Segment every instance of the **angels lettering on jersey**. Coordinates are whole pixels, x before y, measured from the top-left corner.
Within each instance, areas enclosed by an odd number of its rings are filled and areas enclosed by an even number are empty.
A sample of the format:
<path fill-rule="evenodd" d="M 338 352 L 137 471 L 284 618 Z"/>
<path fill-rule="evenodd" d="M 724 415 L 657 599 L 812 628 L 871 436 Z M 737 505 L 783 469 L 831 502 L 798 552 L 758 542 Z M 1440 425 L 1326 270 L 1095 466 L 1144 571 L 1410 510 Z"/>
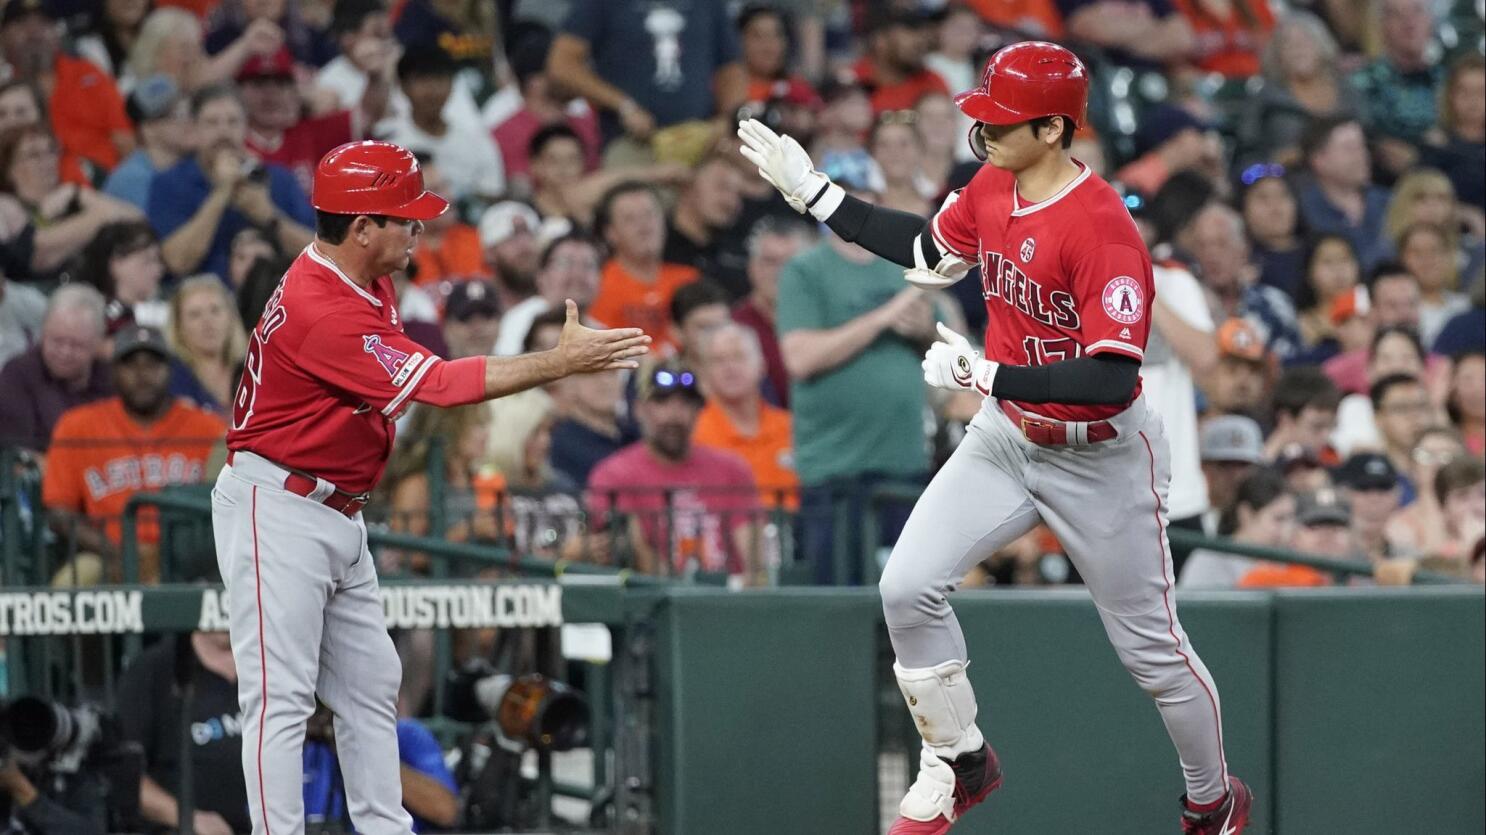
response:
<path fill-rule="evenodd" d="M 1047 200 L 1031 204 L 1019 199 L 1013 174 L 985 165 L 965 188 L 950 196 L 928 226 L 939 252 L 979 266 L 988 322 L 984 346 L 988 359 L 1010 365 L 1038 365 L 1106 352 L 1141 361 L 1150 329 L 1149 306 L 1154 295 L 1150 257 L 1121 197 L 1082 163 L 1080 173 Z M 1057 419 L 1086 420 L 1105 418 L 1123 407 L 1045 404 L 1032 410 Z"/>

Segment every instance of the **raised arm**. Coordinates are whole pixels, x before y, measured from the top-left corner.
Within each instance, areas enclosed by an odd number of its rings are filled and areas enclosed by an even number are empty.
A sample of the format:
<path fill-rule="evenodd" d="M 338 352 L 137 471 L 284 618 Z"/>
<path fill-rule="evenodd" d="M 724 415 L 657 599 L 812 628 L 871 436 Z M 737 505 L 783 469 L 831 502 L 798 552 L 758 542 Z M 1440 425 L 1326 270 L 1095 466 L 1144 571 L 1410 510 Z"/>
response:
<path fill-rule="evenodd" d="M 792 208 L 827 224 L 837 235 L 907 269 L 906 280 L 927 290 L 946 287 L 963 277 L 974 264 L 948 249 L 931 234 L 929 221 L 917 215 L 876 206 L 848 195 L 824 174 L 816 170 L 807 152 L 790 136 L 777 134 L 757 120 L 742 121 L 738 130 L 743 155 L 758 167 L 759 175 L 778 189 Z"/>

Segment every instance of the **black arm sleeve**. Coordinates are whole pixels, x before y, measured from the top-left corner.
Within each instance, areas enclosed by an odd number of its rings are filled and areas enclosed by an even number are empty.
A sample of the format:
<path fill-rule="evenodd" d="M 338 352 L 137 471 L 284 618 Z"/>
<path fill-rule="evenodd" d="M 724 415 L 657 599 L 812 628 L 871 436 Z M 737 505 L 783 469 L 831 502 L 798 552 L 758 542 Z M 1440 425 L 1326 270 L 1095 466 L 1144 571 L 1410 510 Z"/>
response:
<path fill-rule="evenodd" d="M 913 247 L 918 236 L 927 228 L 928 220 L 910 213 L 875 206 L 848 194 L 826 222 L 829 228 L 844 240 L 857 243 L 869 251 L 906 268 L 914 266 Z M 920 245 L 931 251 L 925 252 L 924 262 L 932 266 L 940 260 L 939 254 L 933 250 L 934 244 L 927 237 Z"/>
<path fill-rule="evenodd" d="M 998 398 L 1031 403 L 1060 403 L 1074 405 L 1118 405 L 1129 401 L 1138 381 L 1140 363 L 1135 359 L 1118 355 L 1104 354 L 1098 356 L 1080 357 L 1043 366 L 1001 366 L 997 369 L 992 387 L 992 394 Z"/>

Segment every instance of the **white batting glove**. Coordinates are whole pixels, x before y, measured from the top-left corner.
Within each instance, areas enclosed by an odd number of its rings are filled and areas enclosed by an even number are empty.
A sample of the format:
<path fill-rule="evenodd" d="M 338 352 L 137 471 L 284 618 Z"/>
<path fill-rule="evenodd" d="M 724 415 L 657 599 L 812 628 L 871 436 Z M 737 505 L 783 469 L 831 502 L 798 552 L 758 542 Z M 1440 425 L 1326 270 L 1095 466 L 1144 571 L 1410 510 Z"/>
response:
<path fill-rule="evenodd" d="M 807 152 L 790 136 L 777 134 L 764 124 L 754 119 L 748 119 L 739 124 L 737 135 L 742 142 L 741 154 L 758 167 L 759 175 L 779 190 L 791 207 L 799 213 L 809 213 L 818 220 L 824 222 L 844 200 L 844 191 L 825 175 L 814 169 L 813 163 Z"/>
<path fill-rule="evenodd" d="M 964 336 L 952 330 L 942 323 L 936 323 L 941 340 L 933 343 L 928 349 L 921 365 L 923 369 L 925 382 L 934 387 L 949 390 L 972 390 L 989 397 L 998 364 L 984 359 Z"/>

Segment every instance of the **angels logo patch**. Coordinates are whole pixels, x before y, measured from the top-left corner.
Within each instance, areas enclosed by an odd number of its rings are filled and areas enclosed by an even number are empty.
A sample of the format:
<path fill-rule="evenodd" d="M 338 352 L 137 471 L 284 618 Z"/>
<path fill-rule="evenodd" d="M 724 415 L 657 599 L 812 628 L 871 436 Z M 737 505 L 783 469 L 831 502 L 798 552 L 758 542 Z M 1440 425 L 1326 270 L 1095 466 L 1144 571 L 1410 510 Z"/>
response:
<path fill-rule="evenodd" d="M 409 354 L 383 343 L 379 335 L 363 335 L 364 352 L 372 355 L 383 368 L 390 378 L 395 377 L 407 361 Z"/>
<path fill-rule="evenodd" d="M 1028 237 L 1021 244 L 1019 253 L 1022 263 L 1028 263 L 1034 257 L 1036 244 L 1034 238 Z"/>
<path fill-rule="evenodd" d="M 1134 324 L 1142 319 L 1144 305 L 1142 289 L 1136 280 L 1128 276 L 1120 276 L 1108 281 L 1101 294 L 1103 309 L 1111 319 L 1126 324 Z"/>

